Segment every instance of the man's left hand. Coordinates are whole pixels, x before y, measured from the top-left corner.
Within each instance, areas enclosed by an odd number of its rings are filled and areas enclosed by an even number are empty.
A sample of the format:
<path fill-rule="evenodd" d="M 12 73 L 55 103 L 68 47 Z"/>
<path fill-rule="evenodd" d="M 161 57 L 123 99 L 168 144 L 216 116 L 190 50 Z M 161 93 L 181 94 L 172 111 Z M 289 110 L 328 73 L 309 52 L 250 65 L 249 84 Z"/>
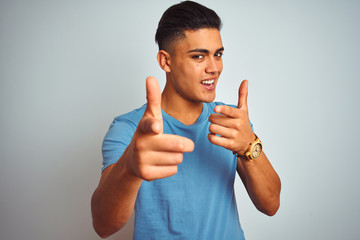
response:
<path fill-rule="evenodd" d="M 241 154 L 246 152 L 249 146 L 249 144 L 255 140 L 255 137 L 250 125 L 247 102 L 248 90 L 248 80 L 243 80 L 239 88 L 239 95 L 237 108 L 232 107 L 224 105 L 220 105 L 216 106 L 214 110 L 218 114 L 211 114 L 208 120 L 212 123 L 209 128 L 210 132 L 208 136 L 211 143 L 221 146 L 229 150 L 237 152 Z"/>

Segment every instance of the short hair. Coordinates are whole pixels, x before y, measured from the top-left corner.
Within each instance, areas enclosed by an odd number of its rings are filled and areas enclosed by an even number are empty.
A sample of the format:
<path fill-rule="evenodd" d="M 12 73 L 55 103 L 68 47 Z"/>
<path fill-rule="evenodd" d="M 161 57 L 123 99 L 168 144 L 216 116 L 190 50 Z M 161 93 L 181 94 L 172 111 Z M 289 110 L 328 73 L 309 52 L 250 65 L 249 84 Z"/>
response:
<path fill-rule="evenodd" d="M 212 10 L 202 5 L 192 1 L 185 1 L 178 4 L 176 4 L 168 8 L 163 14 L 159 22 L 155 37 L 155 42 L 159 45 L 159 50 L 163 50 L 168 51 L 173 41 L 180 38 L 185 37 L 184 30 L 196 30 L 204 28 L 215 28 L 220 31 L 222 25 L 220 17 Z"/>

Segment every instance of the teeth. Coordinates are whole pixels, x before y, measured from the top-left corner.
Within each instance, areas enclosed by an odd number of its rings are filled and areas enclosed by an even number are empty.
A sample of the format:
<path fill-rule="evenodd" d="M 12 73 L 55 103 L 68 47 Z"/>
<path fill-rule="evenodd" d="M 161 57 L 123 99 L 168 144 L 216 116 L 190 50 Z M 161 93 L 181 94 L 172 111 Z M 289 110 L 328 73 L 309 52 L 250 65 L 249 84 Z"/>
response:
<path fill-rule="evenodd" d="M 201 82 L 202 84 L 211 85 L 214 83 L 214 80 L 205 80 Z"/>

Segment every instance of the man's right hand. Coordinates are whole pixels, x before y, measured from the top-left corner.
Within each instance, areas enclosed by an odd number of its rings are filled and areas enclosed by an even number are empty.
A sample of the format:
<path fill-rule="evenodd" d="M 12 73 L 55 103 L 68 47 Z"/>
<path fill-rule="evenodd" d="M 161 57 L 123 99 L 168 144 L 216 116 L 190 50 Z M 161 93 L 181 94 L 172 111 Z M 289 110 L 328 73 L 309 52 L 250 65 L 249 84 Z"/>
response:
<path fill-rule="evenodd" d="M 163 134 L 163 125 L 161 109 L 161 94 L 160 87 L 157 81 L 154 77 L 147 77 L 146 82 L 147 106 L 143 116 L 138 125 L 131 142 L 128 147 L 125 153 L 126 165 L 131 174 L 147 181 L 151 181 L 157 179 L 169 177 L 177 173 L 178 165 L 182 162 L 183 156 L 183 152 L 192 152 L 194 148 L 194 144 L 192 140 L 178 135 Z"/>
<path fill-rule="evenodd" d="M 129 145 L 117 163 L 111 165 L 104 170 L 101 177 L 99 185 L 93 195 L 91 203 L 94 229 L 100 236 L 105 237 L 109 236 L 123 227 L 127 222 L 133 211 L 138 191 L 141 185 L 142 180 L 151 181 L 157 179 L 169 177 L 177 173 L 178 165 L 182 162 L 183 156 L 183 152 L 191 152 L 194 148 L 194 144 L 190 139 L 175 135 L 163 134 L 163 125 L 161 109 L 161 93 L 159 85 L 156 79 L 152 77 L 148 77 L 146 81 L 147 102 L 147 106 L 143 116 L 139 123 L 137 128 Z"/>

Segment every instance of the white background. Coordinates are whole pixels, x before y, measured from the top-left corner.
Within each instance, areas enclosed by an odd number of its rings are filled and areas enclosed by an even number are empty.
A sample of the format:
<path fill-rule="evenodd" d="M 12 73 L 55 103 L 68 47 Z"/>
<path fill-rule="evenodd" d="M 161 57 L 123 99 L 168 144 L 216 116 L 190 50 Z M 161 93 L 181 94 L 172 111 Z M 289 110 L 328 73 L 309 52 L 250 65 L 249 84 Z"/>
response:
<path fill-rule="evenodd" d="M 165 10 L 176 1 L 90 1 L 0 0 L 0 130 L 0 240 L 99 239 L 91 227 L 90 199 L 100 177 L 102 140 L 113 118 L 145 103 L 145 78 L 149 75 L 156 76 L 164 87 L 164 75 L 156 61 L 157 47 L 153 40 L 158 21 Z M 216 100 L 231 103 L 237 103 L 237 89 L 242 79 L 249 79 L 249 102 L 250 117 L 258 134 L 264 143 L 264 149 L 282 179 L 281 207 L 276 216 L 270 217 L 261 214 L 254 208 L 238 178 L 235 186 L 241 222 L 248 240 L 276 239 L 356 239 L 358 235 L 359 196 L 359 132 L 360 112 L 359 108 L 360 72 L 360 2 L 348 0 L 242 1 L 199 1 L 217 12 L 223 20 L 224 70 L 219 84 Z M 124 230 L 109 239 L 131 239 L 132 222 Z"/>

